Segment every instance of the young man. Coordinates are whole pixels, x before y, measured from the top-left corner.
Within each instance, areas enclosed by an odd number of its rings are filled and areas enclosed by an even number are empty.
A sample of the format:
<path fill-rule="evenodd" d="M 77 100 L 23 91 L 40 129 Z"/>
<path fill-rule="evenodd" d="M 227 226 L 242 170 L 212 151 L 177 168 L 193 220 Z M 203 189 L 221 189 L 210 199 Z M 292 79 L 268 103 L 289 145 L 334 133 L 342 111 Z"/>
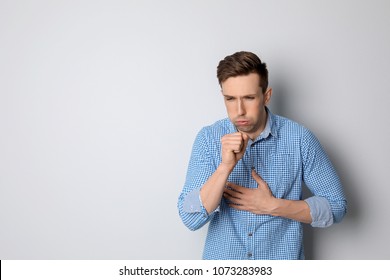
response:
<path fill-rule="evenodd" d="M 249 52 L 237 52 L 220 61 L 216 71 L 227 111 L 228 117 L 202 129 L 196 137 L 189 164 L 185 184 L 178 201 L 179 214 L 184 224 L 191 230 L 195 230 L 210 222 L 203 255 L 203 259 L 304 259 L 302 223 L 308 223 L 315 227 L 327 227 L 342 220 L 346 212 L 346 201 L 340 181 L 328 157 L 315 136 L 306 128 L 286 118 L 272 114 L 267 107 L 272 95 L 272 89 L 268 87 L 268 71 L 265 64 L 254 54 Z M 302 201 L 302 182 L 308 186 L 313 196 Z"/>

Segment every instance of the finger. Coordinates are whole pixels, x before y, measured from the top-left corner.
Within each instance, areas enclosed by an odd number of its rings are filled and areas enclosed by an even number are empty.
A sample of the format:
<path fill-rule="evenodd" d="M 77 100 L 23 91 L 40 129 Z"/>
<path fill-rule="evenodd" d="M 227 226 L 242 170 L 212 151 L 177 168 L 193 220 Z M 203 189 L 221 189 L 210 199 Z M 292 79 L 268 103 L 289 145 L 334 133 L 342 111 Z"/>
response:
<path fill-rule="evenodd" d="M 228 195 L 230 194 L 225 193 L 224 192 L 223 197 L 228 200 L 228 204 L 232 203 L 235 204 L 240 204 L 241 202 L 242 201 L 238 198 L 233 196 Z"/>
<path fill-rule="evenodd" d="M 239 138 L 239 148 L 235 150 L 234 149 L 234 153 L 239 153 L 243 151 L 245 151 L 248 140 L 248 136 L 245 134 L 240 132 L 236 132 L 238 133 L 233 134 L 239 137 L 238 140 Z"/>
<path fill-rule="evenodd" d="M 225 134 L 224 137 L 223 135 L 221 139 L 229 141 L 230 140 L 238 140 L 242 139 L 242 136 L 240 132 L 235 132 L 237 133 Z"/>
<path fill-rule="evenodd" d="M 240 134 L 241 139 L 240 137 L 240 139 L 241 143 L 240 141 L 240 146 L 239 150 L 236 150 L 233 152 L 237 153 L 241 153 L 243 154 L 246 150 L 249 139 L 250 139 L 248 135 L 244 133 L 239 132 Z"/>
<path fill-rule="evenodd" d="M 253 168 L 252 171 L 252 176 L 259 185 L 266 185 L 266 182 L 262 179 L 260 175 L 259 176 Z"/>
<path fill-rule="evenodd" d="M 227 182 L 226 185 L 227 189 L 240 193 L 242 193 L 245 188 L 239 185 L 229 182 Z"/>
<path fill-rule="evenodd" d="M 223 194 L 225 195 L 223 196 L 233 197 L 239 199 L 240 195 L 240 193 L 236 191 L 228 189 L 225 189 Z"/>
<path fill-rule="evenodd" d="M 231 150 L 235 153 L 240 153 L 242 150 L 244 145 L 244 141 L 241 133 L 240 132 L 236 132 L 238 133 L 229 134 L 222 137 L 222 144 L 229 148 L 230 145 Z"/>
<path fill-rule="evenodd" d="M 228 206 L 237 210 L 246 210 L 246 209 L 243 205 L 231 203 L 227 204 L 230 205 Z"/>

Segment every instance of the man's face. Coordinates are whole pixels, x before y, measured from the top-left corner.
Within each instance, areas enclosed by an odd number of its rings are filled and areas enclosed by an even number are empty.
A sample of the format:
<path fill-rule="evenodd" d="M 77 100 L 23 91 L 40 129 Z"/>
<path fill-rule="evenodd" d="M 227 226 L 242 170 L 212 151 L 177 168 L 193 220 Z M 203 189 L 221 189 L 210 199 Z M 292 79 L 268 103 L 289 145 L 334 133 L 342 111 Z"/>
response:
<path fill-rule="evenodd" d="M 221 84 L 223 94 L 228 115 L 229 118 L 239 131 L 246 133 L 251 139 L 255 139 L 263 131 L 265 127 L 267 115 L 265 107 L 269 102 L 273 91 L 269 89 L 263 94 L 260 85 L 260 76 L 256 73 L 252 73 L 248 75 L 229 78 Z"/>

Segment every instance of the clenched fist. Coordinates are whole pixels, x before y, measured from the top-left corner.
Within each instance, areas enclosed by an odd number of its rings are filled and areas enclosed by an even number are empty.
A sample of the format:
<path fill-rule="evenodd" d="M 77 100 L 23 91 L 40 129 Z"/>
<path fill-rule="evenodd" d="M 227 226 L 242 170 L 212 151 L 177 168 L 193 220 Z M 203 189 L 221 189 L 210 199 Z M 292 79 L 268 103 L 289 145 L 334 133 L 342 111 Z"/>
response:
<path fill-rule="evenodd" d="M 239 132 L 225 135 L 221 138 L 222 150 L 222 163 L 232 169 L 243 156 L 245 152 L 249 138 L 247 134 Z"/>

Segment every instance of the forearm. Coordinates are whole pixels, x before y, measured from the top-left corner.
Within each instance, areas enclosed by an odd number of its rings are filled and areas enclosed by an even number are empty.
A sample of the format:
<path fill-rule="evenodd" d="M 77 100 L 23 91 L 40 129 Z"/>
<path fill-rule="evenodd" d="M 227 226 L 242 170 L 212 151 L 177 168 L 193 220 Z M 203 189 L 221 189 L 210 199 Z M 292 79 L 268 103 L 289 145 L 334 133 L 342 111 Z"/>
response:
<path fill-rule="evenodd" d="M 233 168 L 233 167 L 221 164 L 212 175 L 201 188 L 200 193 L 201 200 L 205 209 L 209 213 L 213 212 L 219 205 L 226 185 L 229 176 Z"/>
<path fill-rule="evenodd" d="M 302 200 L 294 201 L 295 200 L 279 199 L 275 198 L 269 210 L 269 214 L 273 216 L 277 216 L 286 218 L 309 224 L 312 222 L 312 219 L 309 206 L 306 202 Z"/>
<path fill-rule="evenodd" d="M 211 217 L 211 215 L 216 210 L 220 203 L 223 191 L 226 185 L 227 179 L 229 176 L 232 168 L 228 168 L 224 165 L 221 164 L 214 172 L 205 183 L 200 190 L 195 189 L 186 194 L 182 193 L 179 198 L 178 207 L 180 216 L 183 222 L 189 229 L 194 230 L 201 228 L 204 224 L 208 222 Z"/>

